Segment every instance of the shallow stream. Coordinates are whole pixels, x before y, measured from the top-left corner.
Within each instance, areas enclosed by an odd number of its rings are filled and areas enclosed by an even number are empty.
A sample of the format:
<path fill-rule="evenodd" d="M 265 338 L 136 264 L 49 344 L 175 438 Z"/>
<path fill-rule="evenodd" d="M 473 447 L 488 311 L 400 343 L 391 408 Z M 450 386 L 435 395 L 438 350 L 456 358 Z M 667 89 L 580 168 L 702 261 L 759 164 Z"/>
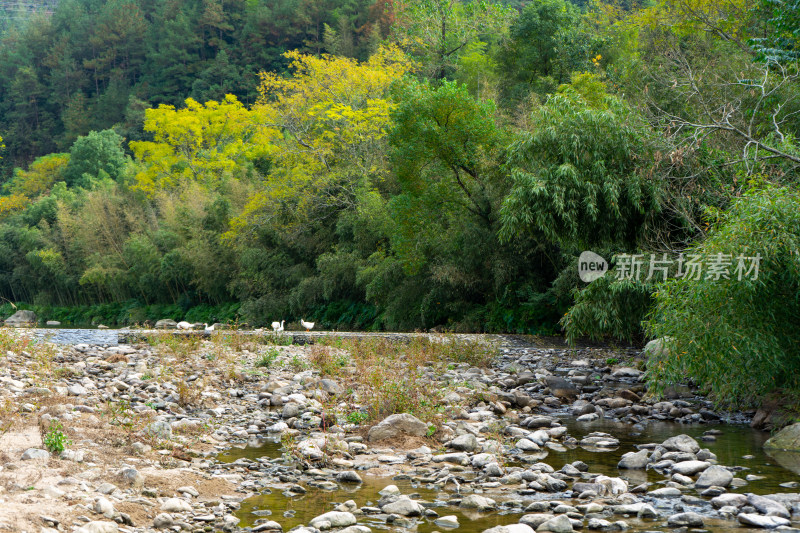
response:
<path fill-rule="evenodd" d="M 589 465 L 589 472 L 625 478 L 632 487 L 647 481 L 651 482 L 650 491 L 663 486 L 667 478 L 652 470 L 618 470 L 617 464 L 622 454 L 636 450 L 635 445 L 662 442 L 668 438 L 682 433 L 692 436 L 717 455 L 719 464 L 742 468 L 735 476 L 744 479 L 747 475 L 762 476 L 731 492 L 766 494 L 800 491 L 787 484 L 800 484 L 800 454 L 782 454 L 774 458 L 764 452 L 762 444 L 770 435 L 743 425 L 717 424 L 686 425 L 663 422 L 651 423 L 635 432 L 631 432 L 632 426 L 603 419 L 587 423 L 577 422 L 570 416 L 561 420 L 569 429 L 569 434 L 579 439 L 593 431 L 609 432 L 621 441 L 618 448 L 605 450 L 559 447 L 521 457 L 519 461 L 506 462 L 506 467 L 525 466 L 526 462 L 543 461 L 557 470 L 567 463 L 582 461 Z M 429 503 L 439 516 L 454 515 L 458 517 L 460 533 L 479 533 L 490 527 L 518 522 L 526 506 L 535 500 L 555 500 L 574 505 L 587 502 L 570 499 L 563 494 L 539 493 L 522 497 L 512 491 L 519 486 L 502 486 L 484 491 L 485 495 L 494 499 L 501 505 L 498 511 L 486 513 L 471 512 L 448 504 L 448 500 L 459 496 L 453 483 L 442 488 L 415 482 L 402 475 L 398 478 L 372 476 L 359 471 L 364 482 L 358 485 L 339 484 L 338 490 L 323 490 L 309 485 L 305 495 L 285 494 L 280 486 L 245 500 L 236 515 L 242 520 L 241 527 L 251 526 L 262 520 L 276 520 L 287 531 L 294 526 L 308 524 L 311 519 L 348 500 L 354 500 L 359 507 L 375 506 L 380 498 L 378 492 L 388 485 L 396 485 L 401 492 Z M 707 517 L 706 529 L 748 531 L 733 521 L 715 518 L 716 513 L 704 497 L 688 502 L 679 499 L 652 499 L 651 503 L 664 517 L 657 520 L 640 520 L 635 517 L 617 516 L 608 520 L 625 520 L 634 531 L 668 530 L 665 517 L 681 510 L 698 512 Z M 282 455 L 280 442 L 268 441 L 257 447 L 235 448 L 218 457 L 221 462 L 232 462 L 242 457 L 255 460 L 261 457 L 275 459 Z M 448 530 L 435 524 L 435 517 L 417 519 L 412 529 L 422 533 Z M 381 518 L 359 517 L 359 523 L 377 529 L 405 529 L 386 524 Z M 711 429 L 721 431 L 714 441 L 700 441 L 703 434 Z M 691 489 L 683 494 L 694 497 L 699 496 Z M 465 494 L 472 489 L 466 486 Z"/>

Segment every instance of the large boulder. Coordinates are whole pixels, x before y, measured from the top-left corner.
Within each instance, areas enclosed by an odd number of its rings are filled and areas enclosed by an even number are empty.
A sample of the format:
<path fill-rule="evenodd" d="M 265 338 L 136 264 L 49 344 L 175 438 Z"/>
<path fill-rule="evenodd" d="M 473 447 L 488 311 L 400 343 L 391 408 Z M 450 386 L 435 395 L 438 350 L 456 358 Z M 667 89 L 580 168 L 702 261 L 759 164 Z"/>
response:
<path fill-rule="evenodd" d="M 398 514 L 404 516 L 420 516 L 424 513 L 425 509 L 422 505 L 407 496 L 403 495 L 389 503 L 384 505 L 380 508 L 384 513 L 393 514 Z"/>
<path fill-rule="evenodd" d="M 19 310 L 5 320 L 5 325 L 14 327 L 29 326 L 35 326 L 38 322 L 38 317 L 33 311 L 27 310 Z"/>
<path fill-rule="evenodd" d="M 161 319 L 156 322 L 155 327 L 157 329 L 176 329 L 177 325 L 177 322 L 171 319 Z"/>
<path fill-rule="evenodd" d="M 629 452 L 623 455 L 618 464 L 618 469 L 645 469 L 648 463 L 648 449 L 644 449 L 637 452 Z"/>
<path fill-rule="evenodd" d="M 331 527 L 337 528 L 354 525 L 358 522 L 356 518 L 351 512 L 344 512 L 330 511 L 314 518 L 311 520 L 310 525 L 314 527 L 323 522 L 328 522 Z"/>
<path fill-rule="evenodd" d="M 746 526 L 752 526 L 767 529 L 774 529 L 781 526 L 789 526 L 791 523 L 789 519 L 776 516 L 765 516 L 754 513 L 741 513 L 737 515 L 738 522 Z"/>
<path fill-rule="evenodd" d="M 570 381 L 561 377 L 551 375 L 544 378 L 545 383 L 550 390 L 552 395 L 558 398 L 573 400 L 577 398 L 579 392 L 575 385 Z"/>
<path fill-rule="evenodd" d="M 695 488 L 707 488 L 713 486 L 723 487 L 724 488 L 729 486 L 733 479 L 733 475 L 726 467 L 719 465 L 713 465 L 708 468 L 700 475 L 695 484 Z"/>
<path fill-rule="evenodd" d="M 695 454 L 700 451 L 700 447 L 696 440 L 689 436 L 684 434 L 682 434 L 677 436 L 669 438 L 662 443 L 662 446 L 668 450 Z"/>
<path fill-rule="evenodd" d="M 788 451 L 800 451 L 800 422 L 786 427 L 777 433 L 764 443 L 764 448 L 768 449 Z"/>
<path fill-rule="evenodd" d="M 396 437 L 400 435 L 425 436 L 428 431 L 428 425 L 414 416 L 407 413 L 402 414 L 393 414 L 383 420 L 378 424 L 370 429 L 368 433 L 368 441 L 373 442 Z"/>
<path fill-rule="evenodd" d="M 674 339 L 670 337 L 667 336 L 659 338 L 650 341 L 646 344 L 643 350 L 644 355 L 657 361 L 666 359 L 669 355 L 671 350 L 671 345 L 674 341 Z"/>

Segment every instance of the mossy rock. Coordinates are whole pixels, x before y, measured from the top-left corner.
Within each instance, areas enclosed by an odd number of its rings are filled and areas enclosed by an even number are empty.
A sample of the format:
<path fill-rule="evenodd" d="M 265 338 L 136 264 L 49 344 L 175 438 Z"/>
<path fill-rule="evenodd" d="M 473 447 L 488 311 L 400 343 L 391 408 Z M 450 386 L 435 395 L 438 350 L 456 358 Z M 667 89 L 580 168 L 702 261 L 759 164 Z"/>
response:
<path fill-rule="evenodd" d="M 763 444 L 765 449 L 792 451 L 800 451 L 800 423 L 796 423 L 791 425 L 790 425 L 781 430 Z"/>

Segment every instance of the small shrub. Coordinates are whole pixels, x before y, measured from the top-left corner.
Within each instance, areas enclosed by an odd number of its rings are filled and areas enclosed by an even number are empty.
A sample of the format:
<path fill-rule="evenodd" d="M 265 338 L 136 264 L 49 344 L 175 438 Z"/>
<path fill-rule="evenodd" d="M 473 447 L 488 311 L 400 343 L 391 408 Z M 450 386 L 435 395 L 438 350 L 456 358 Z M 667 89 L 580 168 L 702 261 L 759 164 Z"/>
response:
<path fill-rule="evenodd" d="M 64 451 L 65 447 L 73 443 L 70 440 L 63 431 L 63 426 L 58 420 L 51 420 L 48 431 L 43 437 L 43 444 L 50 452 L 57 455 Z"/>
<path fill-rule="evenodd" d="M 203 388 L 200 383 L 197 382 L 190 384 L 183 380 L 177 382 L 178 404 L 182 407 L 195 407 L 200 405 L 202 399 L 201 395 Z"/>
<path fill-rule="evenodd" d="M 369 415 L 361 411 L 354 411 L 347 414 L 345 418 L 347 422 L 355 425 L 359 425 L 369 419 Z"/>
<path fill-rule="evenodd" d="M 289 335 L 285 335 L 272 333 L 269 333 L 259 338 L 262 343 L 268 345 L 284 346 L 288 346 L 292 345 L 293 338 Z"/>
<path fill-rule="evenodd" d="M 275 362 L 280 353 L 277 349 L 271 348 L 255 361 L 255 366 L 259 368 L 268 368 L 272 366 Z"/>

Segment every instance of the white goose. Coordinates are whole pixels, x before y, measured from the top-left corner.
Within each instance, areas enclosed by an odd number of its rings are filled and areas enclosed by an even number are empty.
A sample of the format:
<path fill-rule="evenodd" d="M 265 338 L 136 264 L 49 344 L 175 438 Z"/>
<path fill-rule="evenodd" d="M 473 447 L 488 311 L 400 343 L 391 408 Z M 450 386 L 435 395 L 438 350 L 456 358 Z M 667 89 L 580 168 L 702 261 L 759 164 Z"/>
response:
<path fill-rule="evenodd" d="M 210 326 L 206 323 L 203 324 L 204 328 L 204 332 L 208 334 L 212 333 L 214 331 L 215 327 L 213 324 Z"/>
<path fill-rule="evenodd" d="M 307 322 L 303 319 L 301 319 L 300 322 L 303 327 L 308 331 L 309 331 L 314 328 L 315 323 L 313 322 Z"/>
<path fill-rule="evenodd" d="M 176 328 L 178 329 L 185 330 L 189 330 L 193 328 L 193 324 L 190 323 L 186 321 L 181 321 L 176 324 Z"/>
<path fill-rule="evenodd" d="M 279 323 L 276 321 L 272 322 L 271 326 L 272 326 L 274 333 L 279 333 L 284 331 L 284 324 L 285 320 L 283 320 Z"/>

